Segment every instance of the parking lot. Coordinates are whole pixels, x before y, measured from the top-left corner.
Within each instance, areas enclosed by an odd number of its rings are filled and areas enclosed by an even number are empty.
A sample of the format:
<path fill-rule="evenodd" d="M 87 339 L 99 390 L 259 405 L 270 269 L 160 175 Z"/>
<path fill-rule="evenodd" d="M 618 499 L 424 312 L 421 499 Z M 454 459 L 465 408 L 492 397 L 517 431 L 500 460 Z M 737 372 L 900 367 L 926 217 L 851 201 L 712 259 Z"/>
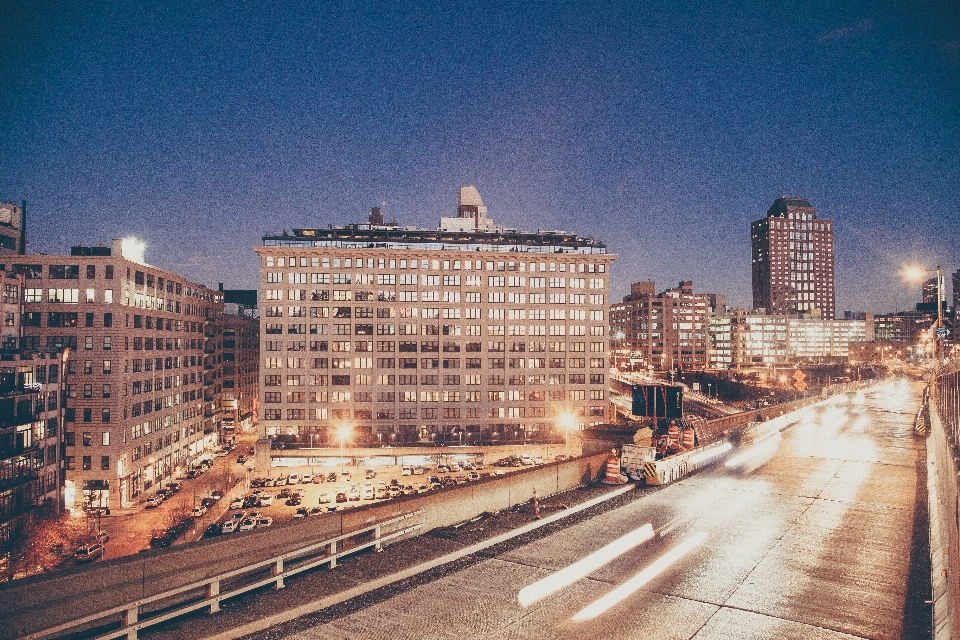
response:
<path fill-rule="evenodd" d="M 390 465 L 371 468 L 348 466 L 332 468 L 318 467 L 311 469 L 294 468 L 284 469 L 280 476 L 252 478 L 250 489 L 242 498 L 231 502 L 222 516 L 206 523 L 205 536 L 228 534 L 240 529 L 240 522 L 245 529 L 317 515 L 330 510 L 340 510 L 390 499 L 403 495 L 433 491 L 515 471 L 544 461 L 540 456 L 530 455 L 523 458 L 516 456 L 503 459 L 503 465 L 496 464 L 500 459 L 493 456 L 494 464 L 464 460 L 448 464 Z M 229 525 L 224 529 L 224 522 L 232 522 L 237 526 Z"/>

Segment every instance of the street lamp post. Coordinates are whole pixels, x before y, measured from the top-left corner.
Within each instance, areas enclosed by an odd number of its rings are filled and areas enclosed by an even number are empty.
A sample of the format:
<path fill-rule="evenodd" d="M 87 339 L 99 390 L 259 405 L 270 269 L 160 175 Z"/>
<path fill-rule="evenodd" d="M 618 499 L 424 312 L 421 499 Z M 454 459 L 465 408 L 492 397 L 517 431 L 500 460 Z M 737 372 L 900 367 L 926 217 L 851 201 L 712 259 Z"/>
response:
<path fill-rule="evenodd" d="M 344 468 L 344 452 L 343 454 L 345 440 L 349 435 L 349 428 L 343 424 L 338 430 L 338 434 L 340 445 L 340 468 L 341 466 L 340 474 L 342 479 Z"/>

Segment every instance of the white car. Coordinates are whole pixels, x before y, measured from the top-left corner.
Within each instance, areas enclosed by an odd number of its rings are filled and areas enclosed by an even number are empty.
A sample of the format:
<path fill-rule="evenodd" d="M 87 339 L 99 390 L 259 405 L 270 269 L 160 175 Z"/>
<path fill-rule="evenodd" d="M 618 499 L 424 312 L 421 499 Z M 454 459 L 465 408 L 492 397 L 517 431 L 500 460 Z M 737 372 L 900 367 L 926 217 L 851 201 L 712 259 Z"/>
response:
<path fill-rule="evenodd" d="M 235 532 L 237 528 L 237 521 L 233 520 L 228 520 L 221 525 L 221 533 L 226 534 Z"/>
<path fill-rule="evenodd" d="M 300 483 L 300 475 L 297 473 L 290 473 L 286 480 L 286 484 L 290 485 L 294 485 Z"/>
<path fill-rule="evenodd" d="M 401 470 L 401 475 L 404 476 L 408 476 L 412 475 L 413 472 L 412 467 L 407 466 L 403 466 Z"/>
<path fill-rule="evenodd" d="M 304 474 L 300 480 L 301 485 L 302 484 L 306 484 L 311 483 L 313 478 L 312 474 L 308 473 Z"/>
<path fill-rule="evenodd" d="M 249 518 L 241 520 L 238 529 L 240 531 L 245 531 L 254 529 L 257 525 L 255 520 Z"/>
<path fill-rule="evenodd" d="M 274 500 L 274 496 L 270 494 L 261 494 L 259 500 L 260 498 L 260 506 L 264 507 L 271 506 Z"/>
<path fill-rule="evenodd" d="M 243 502 L 241 498 L 236 498 L 229 504 L 229 509 L 234 510 L 243 509 Z"/>
<path fill-rule="evenodd" d="M 321 492 L 319 498 L 319 503 L 322 504 L 327 504 L 331 502 L 331 497 L 329 493 L 327 492 Z"/>
<path fill-rule="evenodd" d="M 192 517 L 197 518 L 201 517 L 205 515 L 207 511 L 206 507 L 202 505 L 198 505 L 193 507 L 191 514 Z"/>
<path fill-rule="evenodd" d="M 273 523 L 273 517 L 261 517 L 256 520 L 256 527 L 271 526 Z"/>

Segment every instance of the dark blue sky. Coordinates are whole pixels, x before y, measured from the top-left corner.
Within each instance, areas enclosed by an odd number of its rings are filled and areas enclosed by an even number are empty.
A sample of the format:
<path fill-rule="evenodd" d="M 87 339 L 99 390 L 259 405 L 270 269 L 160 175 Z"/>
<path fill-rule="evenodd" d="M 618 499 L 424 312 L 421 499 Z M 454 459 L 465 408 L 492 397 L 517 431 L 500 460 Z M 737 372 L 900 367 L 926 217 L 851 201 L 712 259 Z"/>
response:
<path fill-rule="evenodd" d="M 914 261 L 955 271 L 960 261 L 960 2 L 738 2 L 315 3 L 13 2 L 0 6 L 0 200 L 28 201 L 30 251 L 65 254 L 73 243 L 97 244 L 134 234 L 147 242 L 147 261 L 213 287 L 257 288 L 258 266 L 252 248 L 266 231 L 363 221 L 371 206 L 379 204 L 402 224 L 430 227 L 454 211 L 459 186 L 475 184 L 496 223 L 527 230 L 563 229 L 601 238 L 620 256 L 614 267 L 612 298 L 626 294 L 630 281 L 655 279 L 658 291 L 692 278 L 696 290 L 723 293 L 737 307 L 751 304 L 749 226 L 782 194 L 807 197 L 821 216 L 836 221 L 837 308 L 881 312 L 908 309 L 919 297 L 919 287 L 901 282 L 900 265 Z"/>

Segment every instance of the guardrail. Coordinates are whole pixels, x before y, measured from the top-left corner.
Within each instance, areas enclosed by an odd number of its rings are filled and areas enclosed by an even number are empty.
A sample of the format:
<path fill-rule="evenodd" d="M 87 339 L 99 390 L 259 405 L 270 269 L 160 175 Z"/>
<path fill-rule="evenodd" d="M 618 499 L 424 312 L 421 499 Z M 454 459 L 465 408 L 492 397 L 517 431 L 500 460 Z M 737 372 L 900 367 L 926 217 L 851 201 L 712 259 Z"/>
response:
<path fill-rule="evenodd" d="M 271 584 L 276 589 L 284 588 L 286 578 L 328 563 L 331 570 L 342 557 L 372 548 L 380 552 L 384 543 L 422 530 L 424 513 L 421 509 L 289 552 L 221 573 L 146 597 L 140 598 L 24 636 L 24 640 L 37 640 L 61 633 L 87 631 L 96 640 L 106 640 L 123 637 L 134 640 L 140 630 L 200 609 L 208 609 L 209 613 L 217 613 L 222 601 Z M 224 585 L 230 585 L 227 591 L 221 590 Z"/>

